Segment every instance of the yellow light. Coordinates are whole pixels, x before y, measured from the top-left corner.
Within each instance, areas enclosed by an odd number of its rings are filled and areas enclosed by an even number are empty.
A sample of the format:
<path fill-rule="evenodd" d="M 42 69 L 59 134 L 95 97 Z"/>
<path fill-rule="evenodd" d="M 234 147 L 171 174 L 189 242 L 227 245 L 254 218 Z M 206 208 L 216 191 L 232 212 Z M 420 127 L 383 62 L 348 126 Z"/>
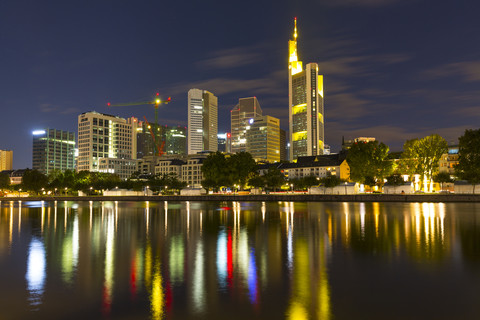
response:
<path fill-rule="evenodd" d="M 303 131 L 299 132 L 294 132 L 292 135 L 292 139 L 293 141 L 306 140 L 307 138 L 307 131 Z"/>
<path fill-rule="evenodd" d="M 304 103 L 302 104 L 301 104 L 293 106 L 292 111 L 293 115 L 294 114 L 302 113 L 307 111 L 306 109 L 307 105 L 308 104 Z"/>
<path fill-rule="evenodd" d="M 161 102 L 160 98 L 159 100 L 158 98 L 156 101 L 157 104 L 160 104 Z"/>
<path fill-rule="evenodd" d="M 318 91 L 321 96 L 324 97 L 323 80 L 323 75 L 318 75 Z"/>

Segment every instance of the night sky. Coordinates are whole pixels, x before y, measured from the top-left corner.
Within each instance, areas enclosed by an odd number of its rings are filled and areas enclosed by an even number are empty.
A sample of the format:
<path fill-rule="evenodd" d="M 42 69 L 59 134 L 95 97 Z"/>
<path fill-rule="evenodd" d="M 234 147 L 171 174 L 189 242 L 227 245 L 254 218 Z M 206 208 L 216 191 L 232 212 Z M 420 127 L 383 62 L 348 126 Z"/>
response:
<path fill-rule="evenodd" d="M 32 130 L 47 127 L 77 132 L 77 115 L 92 110 L 124 117 L 153 118 L 153 106 L 109 107 L 105 104 L 149 100 L 158 91 L 163 98 L 171 96 L 173 101 L 160 109 L 159 123 L 187 126 L 187 91 L 191 88 L 206 89 L 219 97 L 219 132 L 230 131 L 230 111 L 241 97 L 257 96 L 265 114 L 281 118 L 281 128 L 288 129 L 288 40 L 292 37 L 294 16 L 298 19 L 298 42 L 299 58 L 304 63 L 317 62 L 325 83 L 325 141 L 336 153 L 340 148 L 342 137 L 372 136 L 389 145 L 392 151 L 400 151 L 405 140 L 437 133 L 453 144 L 466 128 L 478 128 L 480 96 L 480 42 L 478 37 L 480 4 L 473 1 L 369 0 L 265 1 L 123 1 L 117 0 L 75 1 L 2 0 L 0 4 L 0 149 L 14 150 L 14 168 L 31 167 Z"/>

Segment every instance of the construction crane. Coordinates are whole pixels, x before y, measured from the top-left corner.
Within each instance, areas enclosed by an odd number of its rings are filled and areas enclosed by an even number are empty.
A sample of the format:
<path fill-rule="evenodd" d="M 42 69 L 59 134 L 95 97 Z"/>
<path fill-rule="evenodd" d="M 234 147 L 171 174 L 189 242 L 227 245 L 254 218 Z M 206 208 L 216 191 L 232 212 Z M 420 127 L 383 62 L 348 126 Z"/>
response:
<path fill-rule="evenodd" d="M 162 145 L 160 147 L 156 139 L 154 132 L 153 132 L 149 123 L 145 116 L 144 115 L 144 119 L 146 123 L 153 141 L 154 145 L 157 148 L 158 154 L 159 157 L 165 153 L 163 150 L 165 144 L 165 140 L 162 141 Z"/>
<path fill-rule="evenodd" d="M 107 104 L 108 107 L 129 106 L 152 105 L 154 106 L 155 113 L 154 114 L 155 124 L 155 128 L 156 134 L 153 133 L 150 127 L 150 124 L 146 120 L 147 125 L 149 128 L 154 144 L 158 151 L 160 157 L 163 153 L 164 141 L 160 149 L 158 144 L 158 140 L 159 140 L 157 136 L 158 132 L 158 110 L 159 106 L 163 104 L 167 104 L 172 101 L 170 96 L 165 100 L 161 100 L 159 97 L 159 93 L 156 93 L 156 98 L 152 100 L 148 101 L 144 101 L 124 103 L 117 103 L 113 104 L 109 102 Z"/>

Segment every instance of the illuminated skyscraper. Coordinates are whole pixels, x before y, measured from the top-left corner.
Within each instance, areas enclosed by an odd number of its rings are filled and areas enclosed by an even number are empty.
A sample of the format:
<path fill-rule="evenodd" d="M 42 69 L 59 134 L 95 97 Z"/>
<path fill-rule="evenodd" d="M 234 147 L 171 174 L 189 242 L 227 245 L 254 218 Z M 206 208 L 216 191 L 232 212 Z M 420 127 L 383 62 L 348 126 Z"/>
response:
<path fill-rule="evenodd" d="M 0 150 L 0 171 L 7 170 L 12 170 L 13 164 L 13 151 L 11 150 Z"/>
<path fill-rule="evenodd" d="M 133 172 L 137 171 L 137 132 L 138 120 L 133 117 L 126 119 L 111 115 L 104 114 L 93 111 L 84 113 L 78 116 L 78 146 L 79 152 L 77 162 L 77 171 L 92 171 L 114 173 L 123 179 L 129 178 Z"/>
<path fill-rule="evenodd" d="M 54 170 L 60 170 L 62 171 L 75 169 L 75 133 L 66 131 L 46 128 L 48 129 L 37 130 L 33 131 L 33 143 L 32 164 L 32 168 L 37 170 L 47 175 Z"/>
<path fill-rule="evenodd" d="M 277 118 L 265 115 L 249 120 L 250 127 L 246 134 L 247 140 L 246 151 L 249 152 L 256 161 L 279 162 L 280 160 L 280 120 Z"/>
<path fill-rule="evenodd" d="M 188 154 L 195 154 L 204 151 L 212 151 L 214 152 L 218 150 L 218 140 L 217 136 L 218 130 L 218 100 L 216 96 L 206 90 L 194 89 L 190 89 L 188 92 L 188 138 L 187 142 L 188 148 Z"/>
<path fill-rule="evenodd" d="M 234 153 L 246 151 L 246 142 L 248 127 L 250 126 L 249 121 L 258 117 L 262 116 L 262 110 L 258 101 L 256 97 L 250 97 L 248 98 L 243 98 L 239 99 L 239 103 L 231 110 L 231 137 L 232 139 L 231 152 Z"/>
<path fill-rule="evenodd" d="M 302 61 L 298 61 L 297 48 L 297 35 L 296 17 L 295 20 L 294 39 L 289 41 L 289 123 L 290 145 L 290 159 L 293 160 L 301 156 L 310 156 L 323 154 L 324 140 L 324 107 L 323 76 L 318 74 L 318 64 L 314 63 L 307 64 L 303 70 Z"/>

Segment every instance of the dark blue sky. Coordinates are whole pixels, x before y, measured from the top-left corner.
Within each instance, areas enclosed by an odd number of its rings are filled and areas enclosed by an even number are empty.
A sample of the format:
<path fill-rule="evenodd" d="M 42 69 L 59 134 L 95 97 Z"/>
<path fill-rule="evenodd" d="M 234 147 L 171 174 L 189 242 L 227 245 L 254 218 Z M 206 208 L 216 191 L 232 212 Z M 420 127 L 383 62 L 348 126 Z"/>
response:
<path fill-rule="evenodd" d="M 326 142 L 335 151 L 339 150 L 342 137 L 373 136 L 399 151 L 405 140 L 437 133 L 452 143 L 468 128 L 478 128 L 480 95 L 480 44 L 478 40 L 480 3 L 472 1 L 369 0 L 263 1 L 123 1 L 119 0 L 69 1 L 8 0 L 0 2 L 0 149 L 14 149 L 14 168 L 31 167 L 32 130 L 46 127 L 76 131 L 78 114 L 92 110 L 124 117 L 153 118 L 153 108 L 148 106 L 106 108 L 106 102 L 129 102 L 147 100 L 159 91 L 165 98 L 171 95 L 173 102 L 160 110 L 160 124 L 187 125 L 187 90 L 194 87 L 211 91 L 219 97 L 219 132 L 229 131 L 231 110 L 241 97 L 257 96 L 265 114 L 280 117 L 283 129 L 288 128 L 288 102 L 287 45 L 292 33 L 294 16 L 298 17 L 299 57 L 304 63 L 317 62 L 325 79 L 325 124 Z"/>

